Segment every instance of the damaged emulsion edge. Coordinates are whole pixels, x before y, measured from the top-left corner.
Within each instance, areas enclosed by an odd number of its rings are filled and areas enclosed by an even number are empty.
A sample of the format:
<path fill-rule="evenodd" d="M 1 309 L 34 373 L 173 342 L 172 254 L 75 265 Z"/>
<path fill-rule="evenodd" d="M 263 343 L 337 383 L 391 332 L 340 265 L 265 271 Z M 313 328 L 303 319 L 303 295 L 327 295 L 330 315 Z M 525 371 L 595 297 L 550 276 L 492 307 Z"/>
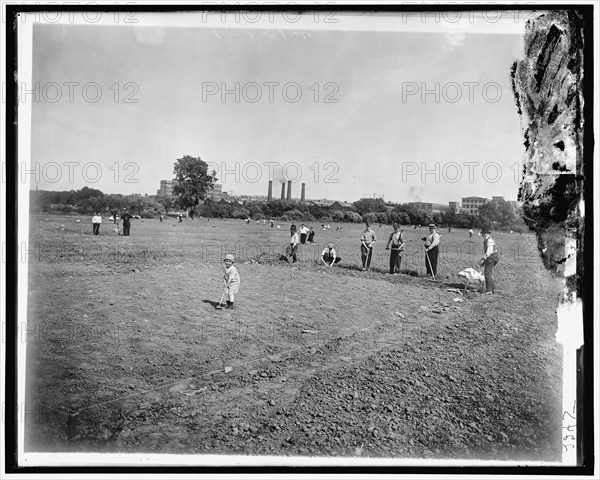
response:
<path fill-rule="evenodd" d="M 524 137 L 524 167 L 518 199 L 523 202 L 524 222 L 535 232 L 544 265 L 548 270 L 562 274 L 564 278 L 564 287 L 557 304 L 557 341 L 563 345 L 563 389 L 562 440 L 563 464 L 576 465 L 578 460 L 577 430 L 582 428 L 584 421 L 576 415 L 577 385 L 577 349 L 583 353 L 583 241 L 584 237 L 583 112 L 583 18 L 575 11 L 539 12 L 526 26 L 524 45 L 525 56 L 513 64 L 512 83 Z"/>

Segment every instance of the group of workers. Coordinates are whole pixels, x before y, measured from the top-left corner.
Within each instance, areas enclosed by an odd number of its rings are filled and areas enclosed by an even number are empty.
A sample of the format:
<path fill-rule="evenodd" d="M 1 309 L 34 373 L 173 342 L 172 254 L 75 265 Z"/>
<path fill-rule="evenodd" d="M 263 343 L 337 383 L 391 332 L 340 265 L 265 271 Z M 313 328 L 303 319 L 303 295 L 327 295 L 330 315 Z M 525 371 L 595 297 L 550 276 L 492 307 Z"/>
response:
<path fill-rule="evenodd" d="M 487 295 L 495 292 L 493 276 L 494 269 L 499 259 L 498 250 L 489 228 L 484 227 L 481 232 L 483 239 L 483 256 L 479 262 L 480 266 L 484 268 L 484 275 Z M 426 275 L 436 280 L 440 241 L 440 235 L 435 224 L 429 224 L 429 234 L 421 238 L 425 251 L 425 259 Z M 393 231 L 389 236 L 386 247 L 390 252 L 389 273 L 395 275 L 400 273 L 402 257 L 406 244 L 402 230 L 397 223 L 393 223 Z M 367 221 L 360 237 L 361 249 L 362 271 L 369 270 L 373 254 L 374 245 L 377 240 L 375 232 Z M 341 257 L 338 256 L 333 243 L 329 243 L 322 251 L 320 261 L 330 268 L 341 261 Z M 293 223 L 290 229 L 291 239 L 288 249 L 288 257 L 291 257 L 293 263 L 297 262 L 297 248 L 299 243 L 304 243 L 302 235 L 300 241 L 296 232 L 296 227 Z M 468 233 L 472 238 L 472 228 Z"/>
<path fill-rule="evenodd" d="M 123 236 L 129 236 L 130 234 L 131 221 L 132 217 L 126 210 L 120 216 L 120 218 L 123 222 Z M 95 214 L 92 218 L 92 235 L 99 235 L 100 226 L 102 223 L 102 217 L 99 212 L 95 212 Z M 119 221 L 119 217 L 114 212 L 110 218 L 114 222 L 115 226 Z M 115 227 L 115 231 L 118 232 L 118 227 Z M 162 221 L 162 215 L 161 217 L 161 223 Z"/>

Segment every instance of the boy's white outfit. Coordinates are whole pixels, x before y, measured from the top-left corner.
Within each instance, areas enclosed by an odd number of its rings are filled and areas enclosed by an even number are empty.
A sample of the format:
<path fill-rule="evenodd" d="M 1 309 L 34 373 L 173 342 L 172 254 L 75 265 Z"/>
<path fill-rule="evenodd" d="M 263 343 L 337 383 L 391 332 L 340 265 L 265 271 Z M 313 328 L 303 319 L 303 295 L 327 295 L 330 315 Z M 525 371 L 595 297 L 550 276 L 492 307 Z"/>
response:
<path fill-rule="evenodd" d="M 234 295 L 238 292 L 240 284 L 240 277 L 238 272 L 235 266 L 231 264 L 230 268 L 224 267 L 224 283 L 226 287 L 229 282 L 229 286 L 226 291 L 227 297 L 230 302 L 234 302 Z"/>

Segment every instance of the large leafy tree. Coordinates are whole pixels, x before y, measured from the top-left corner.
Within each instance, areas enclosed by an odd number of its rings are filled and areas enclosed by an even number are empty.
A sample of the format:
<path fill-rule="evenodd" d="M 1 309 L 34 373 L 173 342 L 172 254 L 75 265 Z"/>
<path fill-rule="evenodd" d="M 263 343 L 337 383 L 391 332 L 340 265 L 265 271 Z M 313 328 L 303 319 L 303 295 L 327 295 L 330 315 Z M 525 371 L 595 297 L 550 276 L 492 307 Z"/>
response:
<path fill-rule="evenodd" d="M 360 215 L 367 213 L 374 212 L 386 212 L 386 206 L 384 200 L 381 198 L 373 199 L 367 198 L 363 198 L 353 203 L 357 210 Z"/>
<path fill-rule="evenodd" d="M 498 225 L 504 228 L 508 227 L 518 219 L 513 210 L 512 206 L 507 202 L 503 200 L 489 202 L 479 207 L 479 214 L 485 221 L 486 226 Z"/>
<path fill-rule="evenodd" d="M 199 157 L 194 157 L 187 155 L 177 160 L 174 166 L 174 172 L 176 183 L 173 189 L 174 195 L 178 197 L 178 203 L 182 208 L 192 210 L 196 208 L 200 201 L 204 199 L 208 191 L 212 190 L 216 180 L 215 171 L 208 173 L 208 165 Z"/>

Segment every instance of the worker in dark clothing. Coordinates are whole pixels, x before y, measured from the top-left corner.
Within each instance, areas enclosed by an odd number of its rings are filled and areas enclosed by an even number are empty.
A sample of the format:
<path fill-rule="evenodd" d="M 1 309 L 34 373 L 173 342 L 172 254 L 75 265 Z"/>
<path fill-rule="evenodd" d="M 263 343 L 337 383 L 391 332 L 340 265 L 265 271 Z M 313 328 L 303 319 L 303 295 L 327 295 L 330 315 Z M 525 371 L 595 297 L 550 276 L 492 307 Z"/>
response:
<path fill-rule="evenodd" d="M 131 218 L 130 214 L 126 211 L 121 215 L 121 219 L 123 220 L 123 235 L 125 236 L 129 236 L 130 234 L 130 230 Z"/>

